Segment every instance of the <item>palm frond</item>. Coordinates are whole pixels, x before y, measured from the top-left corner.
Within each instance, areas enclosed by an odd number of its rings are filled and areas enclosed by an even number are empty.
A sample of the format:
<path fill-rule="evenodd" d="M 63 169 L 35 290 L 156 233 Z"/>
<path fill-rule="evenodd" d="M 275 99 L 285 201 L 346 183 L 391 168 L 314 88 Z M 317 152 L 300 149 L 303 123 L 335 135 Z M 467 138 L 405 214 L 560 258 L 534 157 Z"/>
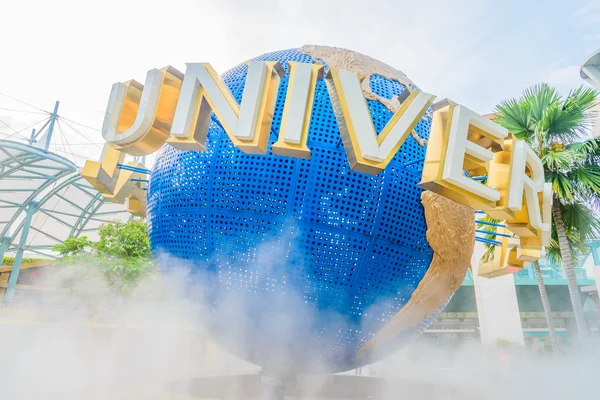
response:
<path fill-rule="evenodd" d="M 600 168 L 598 165 L 585 162 L 579 164 L 573 169 L 567 173 L 567 177 L 571 180 L 573 186 L 577 188 L 581 198 L 578 200 L 585 201 L 593 200 L 596 198 L 600 198 Z"/>
<path fill-rule="evenodd" d="M 546 83 L 542 83 L 533 86 L 525 90 L 519 101 L 521 103 L 526 103 L 530 105 L 529 109 L 530 109 L 531 118 L 536 122 L 542 120 L 547 109 L 552 106 L 560 102 L 561 98 L 556 89 L 550 86 Z"/>
<path fill-rule="evenodd" d="M 548 134 L 553 137 L 560 137 L 564 140 L 574 140 L 587 134 L 592 125 L 594 115 L 593 108 L 597 103 L 599 92 L 591 88 L 583 86 L 571 91 L 564 101 L 554 105 L 548 109 L 549 114 L 545 119 L 548 126 Z"/>
<path fill-rule="evenodd" d="M 571 166 L 582 157 L 578 153 L 567 149 L 561 148 L 563 149 L 551 150 L 547 151 L 541 158 L 543 164 L 547 170 L 556 171 L 565 170 L 571 168 Z"/>
<path fill-rule="evenodd" d="M 570 92 L 565 100 L 565 105 L 568 107 L 573 105 L 578 107 L 584 113 L 591 111 L 597 103 L 597 101 L 600 96 L 600 92 L 599 92 L 593 88 L 585 86 L 581 86 L 578 88 L 570 91 Z"/>
<path fill-rule="evenodd" d="M 562 262 L 562 259 L 557 239 L 553 238 L 551 238 L 550 245 L 545 247 L 545 258 L 549 261 L 553 263 L 558 264 Z"/>
<path fill-rule="evenodd" d="M 568 176 L 564 173 L 560 171 L 550 171 L 546 173 L 546 181 L 552 183 L 552 188 L 553 192 L 558 199 L 562 203 L 567 203 L 575 201 L 575 188 L 572 182 Z"/>
<path fill-rule="evenodd" d="M 568 229 L 566 233 L 569 243 L 570 251 L 573 262 L 577 265 L 584 256 L 589 252 L 589 248 L 584 240 L 582 240 L 578 232 L 577 232 L 572 229 Z M 546 258 L 550 261 L 557 264 L 562 263 L 562 256 L 560 250 L 556 228 L 554 222 L 553 222 L 552 226 L 550 246 L 545 247 Z"/>
<path fill-rule="evenodd" d="M 567 149 L 580 154 L 586 157 L 593 156 L 591 157 L 600 156 L 600 138 L 592 138 L 587 140 L 578 142 L 571 143 L 566 146 L 566 150 Z"/>
<path fill-rule="evenodd" d="M 579 154 L 584 163 L 595 165 L 600 165 L 600 137 L 596 138 L 593 138 L 580 142 L 571 143 L 566 147 L 570 150 Z"/>
<path fill-rule="evenodd" d="M 562 264 L 562 257 L 557 239 L 553 238 L 551 241 L 550 246 L 545 247 L 545 258 L 549 261 L 556 264 Z M 570 247 L 571 255 L 573 261 L 575 265 L 578 265 L 586 252 L 586 249 L 590 250 L 584 243 L 580 242 L 575 242 L 580 244 L 577 247 L 574 243 L 570 243 Z"/>
<path fill-rule="evenodd" d="M 477 228 L 476 229 L 482 232 L 489 232 L 488 234 L 484 233 L 476 233 L 476 235 L 484 235 L 479 237 L 491 240 L 497 240 L 496 234 L 496 227 L 484 224 L 476 223 Z M 482 255 L 481 262 L 488 262 L 492 260 L 494 255 L 495 248 L 494 244 L 484 243 L 483 244 L 486 248 L 486 252 Z M 496 223 L 500 223 L 501 221 L 496 220 L 486 215 L 479 219 L 485 222 Z"/>
<path fill-rule="evenodd" d="M 562 204 L 560 205 L 565 227 L 568 227 L 567 232 L 571 238 L 576 237 L 578 241 L 584 242 L 596 238 L 600 232 L 600 222 L 594 212 L 582 203 L 572 203 L 570 204 Z"/>
<path fill-rule="evenodd" d="M 486 250 L 482 256 L 480 260 L 481 263 L 486 263 L 493 260 L 495 251 L 495 246 L 486 244 Z"/>
<path fill-rule="evenodd" d="M 581 109 L 576 106 L 569 106 L 559 103 L 554 103 L 544 110 L 543 116 L 539 126 L 541 130 L 547 134 L 549 139 L 554 139 L 566 143 L 580 139 L 585 133 L 588 128 L 587 124 L 589 123 Z"/>
<path fill-rule="evenodd" d="M 529 116 L 529 104 L 525 103 L 523 104 L 514 99 L 503 101 L 503 102 L 497 106 L 495 110 L 496 116 L 495 122 L 506 128 L 518 139 L 528 141 L 528 138 L 532 137 L 535 130 L 535 126 Z"/>

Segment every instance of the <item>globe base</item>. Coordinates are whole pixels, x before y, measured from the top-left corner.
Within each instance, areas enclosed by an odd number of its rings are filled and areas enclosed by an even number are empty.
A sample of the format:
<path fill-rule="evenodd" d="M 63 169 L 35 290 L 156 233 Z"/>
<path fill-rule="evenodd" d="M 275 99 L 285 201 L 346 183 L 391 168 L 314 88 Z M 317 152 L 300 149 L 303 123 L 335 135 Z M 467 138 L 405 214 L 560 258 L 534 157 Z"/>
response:
<path fill-rule="evenodd" d="M 477 400 L 485 398 L 484 394 L 473 389 L 450 383 L 445 379 L 438 377 L 436 371 L 432 371 L 428 379 L 418 380 L 339 374 L 333 375 L 298 375 L 295 380 L 284 379 L 260 374 L 226 375 L 196 378 L 185 381 L 174 382 L 158 392 L 156 389 L 132 390 L 127 393 L 130 398 L 179 399 L 254 399 L 275 400 L 309 398 L 315 400 L 324 399 L 372 399 L 417 398 L 422 400 L 447 399 Z"/>

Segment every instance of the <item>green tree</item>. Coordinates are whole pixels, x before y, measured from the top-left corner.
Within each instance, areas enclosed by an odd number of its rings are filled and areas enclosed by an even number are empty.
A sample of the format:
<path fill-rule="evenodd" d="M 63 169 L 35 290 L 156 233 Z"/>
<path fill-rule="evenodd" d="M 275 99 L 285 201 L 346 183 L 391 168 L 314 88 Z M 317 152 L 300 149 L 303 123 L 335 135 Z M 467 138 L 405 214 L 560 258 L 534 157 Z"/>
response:
<path fill-rule="evenodd" d="M 78 291 L 86 292 L 87 294 L 101 292 L 107 287 L 112 291 L 121 294 L 128 293 L 137 286 L 140 280 L 153 277 L 156 271 L 151 255 L 145 222 L 135 220 L 127 222 L 112 222 L 99 227 L 99 239 L 96 243 L 91 241 L 86 237 L 72 237 L 55 246 L 54 250 L 63 256 L 57 262 L 65 266 L 62 280 L 68 280 L 73 285 L 78 285 Z M 99 281 L 106 282 L 108 286 L 97 285 Z"/>
<path fill-rule="evenodd" d="M 122 259 L 151 259 L 151 254 L 146 224 L 147 223 L 136 220 L 125 222 L 115 222 L 103 225 L 99 231 L 100 240 L 95 245 L 96 250 L 101 254 L 111 257 Z"/>
<path fill-rule="evenodd" d="M 53 250 L 59 253 L 63 258 L 79 254 L 90 248 L 93 244 L 85 235 L 80 237 L 70 237 L 62 243 L 55 245 Z"/>
<path fill-rule="evenodd" d="M 592 110 L 598 99 L 598 92 L 590 88 L 582 87 L 572 91 L 565 97 L 560 96 L 554 88 L 546 84 L 539 84 L 526 90 L 520 98 L 507 100 L 497 106 L 495 121 L 509 130 L 516 138 L 527 142 L 543 162 L 546 181 L 553 184 L 553 198 L 552 213 L 553 217 L 551 245 L 545 249 L 550 261 L 558 262 L 562 261 L 575 317 L 580 335 L 587 336 L 587 326 L 584 316 L 573 263 L 586 249 L 585 242 L 596 236 L 600 226 L 596 213 L 600 200 L 600 142 L 597 138 L 587 139 L 587 134 L 594 117 Z M 536 274 L 541 289 L 543 282 L 538 263 L 534 263 Z M 549 307 L 546 295 L 545 304 Z M 550 310 L 545 310 L 548 317 Z"/>

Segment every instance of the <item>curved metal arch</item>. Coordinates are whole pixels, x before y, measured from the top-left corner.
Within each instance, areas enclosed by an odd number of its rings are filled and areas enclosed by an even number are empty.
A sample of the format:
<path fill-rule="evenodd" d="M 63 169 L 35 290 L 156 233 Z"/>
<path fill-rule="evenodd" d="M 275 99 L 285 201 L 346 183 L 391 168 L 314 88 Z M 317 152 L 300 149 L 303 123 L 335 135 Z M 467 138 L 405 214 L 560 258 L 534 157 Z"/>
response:
<path fill-rule="evenodd" d="M 41 158 L 63 164 L 76 170 L 77 166 L 72 161 L 67 158 L 54 153 L 47 152 L 33 146 L 21 143 L 8 140 L 0 140 L 0 146 L 4 148 L 12 148 L 10 149 L 25 151 L 33 155 L 39 156 Z"/>
<path fill-rule="evenodd" d="M 102 206 L 115 204 L 104 200 L 101 193 L 93 193 L 94 189 L 90 184 L 89 187 L 80 175 L 76 174 L 67 179 L 39 200 L 38 210 L 36 213 L 44 213 L 48 218 L 42 222 L 42 226 L 51 221 L 50 223 L 60 223 L 69 229 L 69 233 L 56 234 L 47 229 L 37 228 L 31 227 L 36 230 L 44 237 L 49 238 L 58 243 L 63 241 L 70 237 L 78 237 L 84 232 L 90 221 L 94 220 L 101 221 L 97 213 L 102 210 Z M 72 218 L 76 217 L 76 221 L 71 221 L 65 220 L 64 215 L 61 219 L 61 214 L 65 214 L 58 211 L 44 209 L 44 204 L 50 200 L 56 198 L 58 195 L 57 203 L 66 206 L 77 206 L 78 214 L 66 214 Z M 87 196 L 86 201 L 80 205 L 74 203 L 64 197 L 69 187 L 75 187 L 77 190 Z M 46 253 L 54 246 L 46 245 L 36 245 L 35 240 L 36 236 L 27 243 L 24 250 L 42 254 L 41 250 L 45 250 L 44 255 L 50 255 Z M 104 215 L 113 215 L 117 217 L 128 214 L 124 204 L 121 209 L 101 214 Z M 14 243 L 18 233 L 23 228 L 23 221 L 16 230 L 12 237 L 11 243 Z"/>
<path fill-rule="evenodd" d="M 99 210 L 102 205 L 106 204 L 105 199 L 104 201 L 100 192 L 98 195 L 94 196 L 86 208 L 86 210 L 92 206 L 94 211 L 88 212 L 88 216 L 83 220 L 84 214 L 83 212 L 76 224 L 73 228 L 71 232 L 71 236 L 75 236 L 77 237 L 81 234 L 85 227 L 89 222 L 93 215 Z M 97 206 L 96 204 L 93 208 L 95 202 L 97 202 Z"/>
<path fill-rule="evenodd" d="M 36 214 L 38 213 L 40 208 L 51 198 L 57 193 L 74 182 L 82 178 L 77 174 L 70 177 L 62 182 L 57 186 L 43 196 L 38 202 Z M 24 221 L 21 221 L 17 226 L 10 237 L 11 243 L 15 240 L 17 235 L 21 230 L 23 226 Z"/>
<path fill-rule="evenodd" d="M 5 140 L 0 140 L 0 151 L 9 157 L 2 164 L 2 174 L 0 175 L 2 179 L 10 178 L 12 174 L 21 171 L 36 174 L 45 180 L 42 184 L 35 188 L 31 189 L 31 193 L 15 211 L 10 219 L 6 222 L 6 226 L 0 232 L 0 237 L 9 236 L 8 233 L 17 219 L 19 219 L 25 210 L 40 194 L 45 192 L 49 186 L 64 177 L 77 171 L 77 166 L 72 162 L 66 158 L 55 154 L 46 152 L 32 146 L 16 142 Z M 25 170 L 26 167 L 47 169 L 57 171 L 54 175 L 48 175 Z M 46 165 L 35 166 L 35 164 L 50 161 L 54 162 L 58 165 L 54 168 Z M 24 154 L 13 155 L 6 149 L 21 152 Z M 31 156 L 31 158 L 27 157 L 27 161 L 23 161 L 24 156 Z M 8 166 L 9 170 L 3 170 Z"/>

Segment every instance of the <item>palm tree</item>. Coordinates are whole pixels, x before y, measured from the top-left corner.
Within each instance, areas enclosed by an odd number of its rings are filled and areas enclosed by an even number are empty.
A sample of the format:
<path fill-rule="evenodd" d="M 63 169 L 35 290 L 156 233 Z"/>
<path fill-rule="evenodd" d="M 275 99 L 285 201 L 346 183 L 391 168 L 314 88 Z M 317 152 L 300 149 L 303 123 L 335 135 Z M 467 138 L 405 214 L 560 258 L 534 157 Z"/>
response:
<path fill-rule="evenodd" d="M 540 267 L 539 263 L 540 262 L 536 261 L 533 263 L 533 267 L 539 291 L 548 328 L 554 355 L 556 355 L 559 353 L 558 342 L 555 329 L 553 324 L 551 312 L 551 308 L 545 285 L 543 280 L 543 276 Z"/>
<path fill-rule="evenodd" d="M 585 242 L 595 236 L 600 229 L 600 224 L 596 213 L 600 204 L 600 139 L 595 138 L 589 139 L 587 133 L 594 117 L 592 109 L 598 100 L 599 93 L 592 89 L 582 87 L 571 92 L 564 98 L 552 87 L 546 84 L 540 84 L 527 89 L 520 98 L 507 100 L 497 106 L 495 122 L 505 127 L 518 139 L 527 142 L 543 162 L 546 181 L 553 184 L 553 200 L 552 213 L 553 217 L 551 245 L 546 248 L 546 254 L 550 261 L 558 262 L 562 261 L 575 317 L 580 336 L 586 336 L 588 332 L 574 269 L 574 261 L 585 252 Z M 551 325 L 549 305 L 538 263 L 535 264 L 536 274 L 549 326 Z"/>

